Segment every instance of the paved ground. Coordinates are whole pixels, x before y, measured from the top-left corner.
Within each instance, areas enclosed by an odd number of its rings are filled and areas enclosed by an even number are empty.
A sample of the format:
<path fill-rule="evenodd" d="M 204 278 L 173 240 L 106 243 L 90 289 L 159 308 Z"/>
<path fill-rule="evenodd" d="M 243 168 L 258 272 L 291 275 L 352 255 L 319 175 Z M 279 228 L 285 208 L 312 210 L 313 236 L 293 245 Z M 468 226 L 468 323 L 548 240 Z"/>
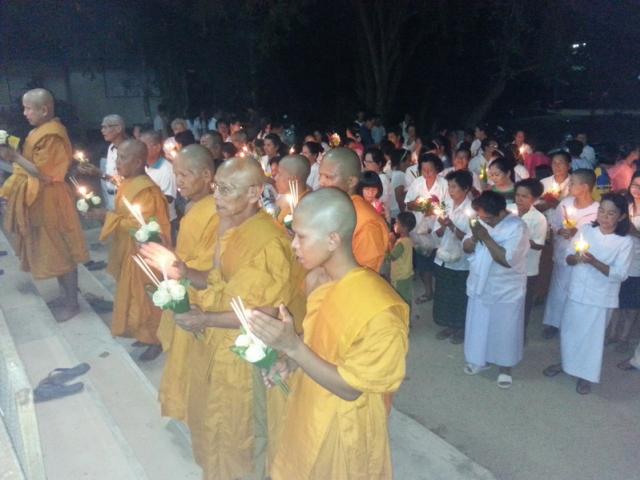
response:
<path fill-rule="evenodd" d="M 536 480 L 542 479 L 565 480 L 581 479 L 616 480 L 640 478 L 638 456 L 640 440 L 640 372 L 621 372 L 614 365 L 626 356 L 615 352 L 612 347 L 606 347 L 602 382 L 590 395 L 580 396 L 575 391 L 575 381 L 563 375 L 550 380 L 541 374 L 544 367 L 560 358 L 558 340 L 545 341 L 540 338 L 542 308 L 536 307 L 530 328 L 530 341 L 526 348 L 524 361 L 513 372 L 514 386 L 505 392 L 495 385 L 496 370 L 489 370 L 476 377 L 469 377 L 463 373 L 463 348 L 434 338 L 439 328 L 431 321 L 431 302 L 413 313 L 420 316 L 414 323 L 411 333 L 408 376 L 395 400 L 395 407 L 415 419 L 490 471 L 499 479 Z"/>

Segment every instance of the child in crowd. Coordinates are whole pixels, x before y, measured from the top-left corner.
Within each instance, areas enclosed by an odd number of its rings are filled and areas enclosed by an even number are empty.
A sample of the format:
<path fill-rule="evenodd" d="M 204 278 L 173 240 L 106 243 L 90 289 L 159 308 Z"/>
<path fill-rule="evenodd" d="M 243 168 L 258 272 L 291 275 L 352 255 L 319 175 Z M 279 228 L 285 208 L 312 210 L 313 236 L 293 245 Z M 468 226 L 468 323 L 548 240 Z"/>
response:
<path fill-rule="evenodd" d="M 390 248 L 389 258 L 391 262 L 390 278 L 392 286 L 411 308 L 412 302 L 412 283 L 414 274 L 413 267 L 413 243 L 409 235 L 416 225 L 416 220 L 414 215 L 410 212 L 401 212 L 398 216 L 394 225 L 394 233 Z"/>

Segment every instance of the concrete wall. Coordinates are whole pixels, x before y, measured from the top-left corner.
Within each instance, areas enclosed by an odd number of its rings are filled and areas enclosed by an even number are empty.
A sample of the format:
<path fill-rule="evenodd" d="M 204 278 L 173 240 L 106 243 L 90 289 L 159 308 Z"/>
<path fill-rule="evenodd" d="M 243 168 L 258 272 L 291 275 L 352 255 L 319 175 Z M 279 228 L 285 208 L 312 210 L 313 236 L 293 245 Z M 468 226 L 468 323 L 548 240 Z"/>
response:
<path fill-rule="evenodd" d="M 78 118 L 80 127 L 86 129 L 98 128 L 103 117 L 108 114 L 117 113 L 124 117 L 128 125 L 136 123 L 151 124 L 160 99 L 156 92 L 145 99 L 142 93 L 144 78 L 143 73 L 129 70 L 108 68 L 102 71 L 91 73 L 72 69 L 67 78 L 62 67 L 25 64 L 0 69 L 0 108 L 9 108 L 16 103 L 29 85 L 40 85 L 52 91 L 57 99 L 66 101 L 72 105 Z"/>

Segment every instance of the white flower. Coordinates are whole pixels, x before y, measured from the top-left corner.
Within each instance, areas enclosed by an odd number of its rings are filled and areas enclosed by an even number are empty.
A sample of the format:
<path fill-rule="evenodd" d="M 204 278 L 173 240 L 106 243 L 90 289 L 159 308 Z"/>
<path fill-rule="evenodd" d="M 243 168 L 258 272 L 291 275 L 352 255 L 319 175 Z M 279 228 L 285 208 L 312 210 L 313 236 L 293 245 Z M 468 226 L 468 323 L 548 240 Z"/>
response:
<path fill-rule="evenodd" d="M 244 354 L 246 360 L 251 363 L 255 363 L 265 358 L 266 354 L 263 348 L 259 345 L 255 343 L 251 343 L 248 347 Z"/>
<path fill-rule="evenodd" d="M 291 214 L 287 214 L 284 218 L 284 224 L 287 225 L 291 225 L 291 224 L 293 220 L 293 215 Z"/>
<path fill-rule="evenodd" d="M 101 199 L 100 197 L 96 195 L 91 198 L 91 201 L 93 205 L 97 206 L 101 204 Z"/>
<path fill-rule="evenodd" d="M 149 233 L 155 233 L 160 232 L 160 225 L 155 221 L 150 221 L 146 226 Z"/>
<path fill-rule="evenodd" d="M 0 130 L 0 144 L 6 144 L 8 136 L 8 133 L 4 130 Z"/>
<path fill-rule="evenodd" d="M 149 239 L 149 233 L 145 227 L 141 227 L 137 232 L 136 230 L 135 237 L 136 241 L 143 243 L 147 242 Z"/>
<path fill-rule="evenodd" d="M 238 347 L 248 347 L 250 346 L 252 341 L 250 336 L 246 334 L 241 334 L 236 338 L 235 342 L 235 346 Z"/>
<path fill-rule="evenodd" d="M 153 304 L 160 307 L 164 307 L 167 303 L 171 302 L 172 298 L 168 290 L 164 288 L 158 288 L 154 293 L 152 297 Z"/>
<path fill-rule="evenodd" d="M 171 296 L 173 300 L 178 301 L 183 300 L 186 294 L 186 288 L 182 285 L 178 283 L 174 284 L 176 285 L 170 285 L 169 287 L 169 291 Z"/>
<path fill-rule="evenodd" d="M 77 208 L 80 212 L 87 212 L 89 208 L 89 206 L 88 202 L 84 199 L 79 199 L 76 204 Z"/>

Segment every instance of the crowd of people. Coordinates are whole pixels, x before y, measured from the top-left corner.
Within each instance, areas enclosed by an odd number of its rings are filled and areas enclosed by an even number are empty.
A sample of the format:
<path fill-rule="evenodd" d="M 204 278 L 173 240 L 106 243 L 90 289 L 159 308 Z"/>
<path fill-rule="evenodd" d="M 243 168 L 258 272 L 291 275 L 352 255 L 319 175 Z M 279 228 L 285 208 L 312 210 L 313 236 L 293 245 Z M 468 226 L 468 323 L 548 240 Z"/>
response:
<path fill-rule="evenodd" d="M 497 386 L 506 389 L 513 384 L 513 370 L 523 358 L 533 305 L 544 302 L 543 337 L 560 339 L 560 356 L 540 368 L 550 378 L 563 372 L 576 378 L 576 392 L 586 394 L 599 382 L 605 342 L 617 342 L 619 351 L 629 351 L 640 308 L 640 145 L 625 146 L 617 164 L 604 169 L 582 132 L 548 153 L 535 150 L 519 130 L 507 144 L 496 139 L 486 125 L 467 133 L 443 130 L 432 136 L 419 135 L 409 115 L 396 127 L 385 129 L 379 117 L 361 112 L 343 132 L 314 131 L 293 141 L 279 123 L 226 120 L 223 112 L 169 121 L 161 110 L 150 127 L 136 126 L 129 135 L 121 115 L 105 115 L 100 129 L 108 146 L 100 166 L 73 161 L 73 149 L 49 92 L 36 88 L 23 96 L 24 115 L 34 128 L 18 149 L 0 146 L 0 158 L 13 164 L 13 174 L 3 184 L 4 224 L 24 268 L 37 279 L 57 277 L 63 295 L 49 305 L 57 321 L 68 321 L 79 312 L 77 264 L 89 261 L 80 217 L 102 222 L 101 238 L 110 248 L 107 270 L 117 280 L 111 333 L 135 338 L 143 362 L 167 354 L 159 394 L 163 414 L 189 425 L 195 458 L 208 479 L 263 478 L 281 479 L 392 478 L 386 417 L 404 377 L 412 309 L 431 307 L 438 339 L 464 345 L 465 373 L 472 375 L 497 366 Z M 190 308 L 160 308 L 153 290 L 153 276 L 186 288 Z M 84 177 L 100 175 L 102 193 L 94 208 L 76 210 L 76 200 Z M 278 352 L 273 363 L 258 368 L 240 354 L 246 338 Z M 640 369 L 640 349 L 617 366 L 624 370 Z M 231 306 L 239 297 L 247 308 L 242 312 Z"/>

